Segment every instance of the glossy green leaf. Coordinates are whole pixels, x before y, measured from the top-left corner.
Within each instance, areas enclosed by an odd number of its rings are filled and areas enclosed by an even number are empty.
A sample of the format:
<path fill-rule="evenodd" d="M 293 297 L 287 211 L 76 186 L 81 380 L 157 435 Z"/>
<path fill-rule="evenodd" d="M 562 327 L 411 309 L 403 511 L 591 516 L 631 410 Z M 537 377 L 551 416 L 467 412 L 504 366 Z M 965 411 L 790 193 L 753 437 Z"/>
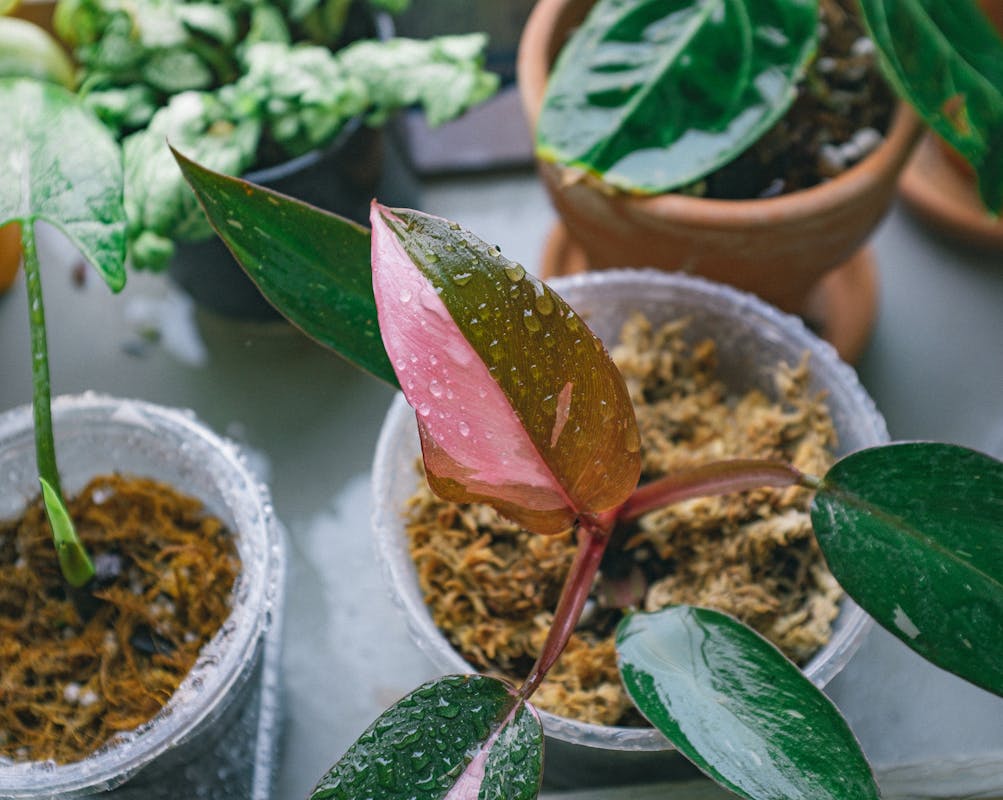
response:
<path fill-rule="evenodd" d="M 542 770 L 543 730 L 533 708 L 515 698 L 508 686 L 495 679 L 477 675 L 446 677 L 427 683 L 398 702 L 375 721 L 318 784 L 309 800 L 412 800 L 503 798 L 507 800 L 529 800 L 538 794 Z"/>
<path fill-rule="evenodd" d="M 950 444 L 908 443 L 864 450 L 840 460 L 826 475 L 813 503 L 812 524 L 833 574 L 850 595 L 882 625 L 931 662 L 997 694 L 1003 695 L 1003 464 L 986 455 Z"/>
<path fill-rule="evenodd" d="M 876 800 L 879 795 L 870 769 L 850 729 L 830 700 L 769 642 L 729 616 L 716 611 L 679 605 L 653 614 L 635 614 L 623 620 L 616 635 L 622 680 L 636 706 L 681 752 L 710 777 L 740 796 L 757 800 Z"/>
<path fill-rule="evenodd" d="M 757 140 L 790 106 L 796 95 L 796 87 L 817 47 L 818 0 L 599 0 L 558 58 L 549 81 L 536 132 L 536 150 L 541 158 L 581 168 L 601 176 L 608 183 L 634 193 L 655 194 L 683 186 L 726 164 Z"/>
<path fill-rule="evenodd" d="M 998 213 L 1003 207 L 1003 42 L 974 0 L 861 0 L 860 6 L 871 35 L 879 50 L 881 64 L 889 80 L 927 123 L 971 163 L 979 175 L 980 192 L 987 207 Z"/>
<path fill-rule="evenodd" d="M 97 269 L 112 290 L 117 291 L 125 284 L 125 217 L 122 198 L 122 168 L 120 151 L 108 132 L 90 112 L 83 108 L 76 96 L 61 87 L 26 79 L 0 79 L 0 104 L 5 116 L 0 147 L 0 227 L 14 220 L 29 225 L 41 219 L 61 229 L 79 249 L 83 257 Z"/>
<path fill-rule="evenodd" d="M 175 156 L 187 181 L 193 188 L 214 228 L 267 300 L 304 332 L 351 362 L 395 386 L 396 378 L 380 337 L 371 277 L 370 234 L 366 229 L 349 220 L 253 184 L 206 169 L 175 151 Z"/>
<path fill-rule="evenodd" d="M 558 295 L 515 263 L 456 224 L 437 217 L 373 205 L 373 275 L 382 335 L 406 397 L 417 410 L 427 475 L 434 491 L 450 500 L 488 502 L 529 530 L 552 534 L 568 528 L 581 515 L 605 512 L 622 504 L 636 486 L 640 470 L 639 437 L 633 410 L 623 379 L 599 339 Z"/>

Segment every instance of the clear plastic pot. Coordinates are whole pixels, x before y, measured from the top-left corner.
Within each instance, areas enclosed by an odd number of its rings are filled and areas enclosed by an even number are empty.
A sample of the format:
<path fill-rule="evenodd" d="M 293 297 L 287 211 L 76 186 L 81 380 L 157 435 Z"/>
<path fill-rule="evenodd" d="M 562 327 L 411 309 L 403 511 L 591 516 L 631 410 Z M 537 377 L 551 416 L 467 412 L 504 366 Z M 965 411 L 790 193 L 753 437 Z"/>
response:
<path fill-rule="evenodd" d="M 116 472 L 157 479 L 199 499 L 236 534 L 242 569 L 234 589 L 233 610 L 219 632 L 201 651 L 198 661 L 164 709 L 153 720 L 76 763 L 60 765 L 49 762 L 11 762 L 0 758 L 0 798 L 80 798 L 101 794 L 121 800 L 195 798 L 268 800 L 277 731 L 278 651 L 282 608 L 285 553 L 284 534 L 274 516 L 267 491 L 248 469 L 236 446 L 217 437 L 188 413 L 141 402 L 87 394 L 57 398 L 52 407 L 60 470 L 65 491 L 70 496 L 95 475 Z M 0 519 L 16 518 L 38 492 L 31 410 L 25 406 L 0 415 Z"/>
<path fill-rule="evenodd" d="M 888 441 L 885 422 L 852 370 L 829 345 L 810 332 L 798 318 L 782 312 L 751 295 L 720 284 L 677 273 L 627 269 L 602 271 L 551 280 L 549 284 L 571 304 L 606 343 L 616 342 L 622 322 L 633 311 L 643 311 L 653 323 L 684 317 L 690 320 L 686 335 L 695 339 L 710 337 L 717 342 L 720 378 L 737 393 L 754 387 L 773 397 L 772 374 L 777 362 L 797 363 L 805 352 L 810 352 L 811 391 L 825 391 L 839 438 L 839 455 Z M 403 508 L 415 488 L 414 464 L 420 453 L 413 411 L 399 394 L 386 417 L 377 448 L 373 471 L 374 527 L 385 571 L 395 600 L 405 613 L 413 639 L 440 669 L 449 673 L 475 672 L 435 626 L 421 593 L 403 529 Z M 593 725 L 541 712 L 547 739 L 545 775 L 550 786 L 579 786 L 673 778 L 693 772 L 673 750 L 661 734 L 653 729 Z M 871 619 L 849 598 L 843 599 L 830 642 L 804 667 L 805 674 L 821 688 L 848 662 L 870 627 Z"/>

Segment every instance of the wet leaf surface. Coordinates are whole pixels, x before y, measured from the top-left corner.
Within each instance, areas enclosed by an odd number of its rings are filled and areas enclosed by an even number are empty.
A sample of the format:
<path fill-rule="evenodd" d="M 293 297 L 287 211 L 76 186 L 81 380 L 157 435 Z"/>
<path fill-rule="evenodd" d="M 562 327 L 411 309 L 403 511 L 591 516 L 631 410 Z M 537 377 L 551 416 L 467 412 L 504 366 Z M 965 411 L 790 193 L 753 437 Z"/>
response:
<path fill-rule="evenodd" d="M 503 682 L 483 676 L 448 676 L 421 686 L 379 717 L 321 780 L 311 795 L 311 800 L 356 800 L 363 797 L 384 800 L 475 800 L 480 797 L 525 800 L 537 797 L 542 773 L 543 730 L 533 709 L 515 699 Z"/>
<path fill-rule="evenodd" d="M 962 447 L 932 443 L 905 443 L 860 451 L 841 460 L 827 474 L 812 506 L 812 520 L 816 534 L 833 574 L 850 595 L 883 626 L 928 660 L 990 691 L 1003 695 L 1003 464 L 988 456 Z"/>
<path fill-rule="evenodd" d="M 372 288 L 369 231 L 357 223 L 264 188 L 210 170 L 174 152 L 184 176 L 195 191 L 214 228 L 266 299 L 294 324 L 317 341 L 339 353 L 350 362 L 393 385 L 398 385 L 380 337 Z"/>
<path fill-rule="evenodd" d="M 567 528 L 581 514 L 602 512 L 621 504 L 636 486 L 640 468 L 639 439 L 633 409 L 622 378 L 599 339 L 559 296 L 500 252 L 449 221 L 412 211 L 373 207 L 373 271 L 382 333 L 404 393 L 416 409 L 429 483 L 439 495 L 454 501 L 487 501 L 530 530 L 552 534 Z"/>
<path fill-rule="evenodd" d="M 617 633 L 617 648 L 623 682 L 637 707 L 681 752 L 710 777 L 742 797 L 766 800 L 877 799 L 879 794 L 870 769 L 850 729 L 831 702 L 765 639 L 727 615 L 706 609 L 678 605 L 653 614 L 635 614 L 623 620 Z"/>

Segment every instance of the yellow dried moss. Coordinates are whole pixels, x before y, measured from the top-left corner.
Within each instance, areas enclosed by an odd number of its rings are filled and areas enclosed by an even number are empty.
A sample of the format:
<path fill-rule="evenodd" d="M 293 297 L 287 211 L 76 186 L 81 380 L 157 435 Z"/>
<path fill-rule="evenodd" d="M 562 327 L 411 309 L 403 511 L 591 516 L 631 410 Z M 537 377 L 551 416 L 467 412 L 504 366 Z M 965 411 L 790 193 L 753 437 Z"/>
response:
<path fill-rule="evenodd" d="M 622 547 L 611 548 L 602 566 L 607 582 L 620 575 L 643 588 L 643 608 L 652 611 L 672 603 L 702 604 L 733 614 L 773 640 L 790 658 L 803 663 L 828 640 L 841 591 L 827 570 L 813 537 L 807 511 L 809 493 L 795 488 L 757 490 L 725 496 L 691 500 L 652 512 L 616 535 Z M 636 410 L 642 441 L 642 482 L 681 468 L 734 457 L 783 459 L 814 475 L 823 473 L 831 462 L 835 433 L 825 402 L 807 392 L 808 364 L 778 365 L 774 377 L 776 401 L 755 390 L 734 398 L 716 376 L 716 349 L 713 341 L 686 342 L 684 320 L 655 329 L 639 315 L 626 324 L 612 356 L 622 372 Z M 486 506 L 451 504 L 434 497 L 423 479 L 407 510 L 407 529 L 421 587 L 437 625 L 474 665 L 518 680 L 528 672 L 545 638 L 563 581 L 575 552 L 571 532 L 549 538 L 525 533 Z M 611 633 L 623 612 L 601 605 L 608 593 L 598 588 L 580 627 L 533 700 L 538 706 L 554 713 L 600 724 L 629 724 L 638 719 L 619 682 Z"/>

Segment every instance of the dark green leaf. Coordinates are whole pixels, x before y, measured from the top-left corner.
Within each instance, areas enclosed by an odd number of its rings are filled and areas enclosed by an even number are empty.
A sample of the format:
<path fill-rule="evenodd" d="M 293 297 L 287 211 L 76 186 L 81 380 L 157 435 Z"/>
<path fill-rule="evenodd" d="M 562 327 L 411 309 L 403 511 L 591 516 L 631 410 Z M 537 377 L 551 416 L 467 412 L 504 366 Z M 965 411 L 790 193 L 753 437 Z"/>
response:
<path fill-rule="evenodd" d="M 122 168 L 120 151 L 108 132 L 92 113 L 83 108 L 76 96 L 58 86 L 25 79 L 0 80 L 0 108 L 5 109 L 4 128 L 0 140 L 0 226 L 15 220 L 28 225 L 42 219 L 60 228 L 79 249 L 83 257 L 97 269 L 112 290 L 117 291 L 125 284 L 125 217 L 122 198 Z"/>
<path fill-rule="evenodd" d="M 309 800 L 357 800 L 364 797 L 383 800 L 439 800 L 455 789 L 464 798 L 505 798 L 509 800 L 529 800 L 537 796 L 541 779 L 543 746 L 543 730 L 532 708 L 515 698 L 508 686 L 495 679 L 477 675 L 447 677 L 427 683 L 397 703 L 374 722 L 317 785 Z"/>
<path fill-rule="evenodd" d="M 174 152 L 186 180 L 191 184 L 214 228 L 267 299 L 304 332 L 358 366 L 396 386 L 396 378 L 380 338 L 371 276 L 370 235 L 368 230 L 351 221 L 258 186 L 207 169 Z"/>
<path fill-rule="evenodd" d="M 813 503 L 812 519 L 816 534 L 833 574 L 850 595 L 883 626 L 924 657 L 982 687 L 1003 696 L 1003 463 L 982 454 L 957 446 L 928 443 L 908 443 L 864 450 L 842 459 L 826 475 Z"/>
<path fill-rule="evenodd" d="M 549 82 L 536 133 L 539 157 L 598 173 L 607 182 L 628 191 L 653 195 L 694 181 L 733 159 L 759 138 L 790 106 L 796 95 L 796 86 L 817 46 L 818 0 L 600 0 L 559 56 Z"/>
<path fill-rule="evenodd" d="M 720 784 L 742 796 L 756 800 L 864 800 L 880 796 L 869 767 L 851 731 L 830 700 L 770 643 L 729 616 L 707 609 L 679 606 L 651 614 L 635 614 L 622 621 L 616 637 L 622 680 L 637 707 L 690 760 Z"/>
<path fill-rule="evenodd" d="M 881 64 L 889 80 L 926 122 L 972 164 L 980 175 L 980 191 L 990 210 L 999 212 L 1003 206 L 1003 156 L 998 152 L 1003 145 L 1003 42 L 973 0 L 861 0 L 861 7 L 867 25 L 881 55 Z M 990 162 L 990 169 L 984 173 L 979 169 L 983 162 Z"/>

